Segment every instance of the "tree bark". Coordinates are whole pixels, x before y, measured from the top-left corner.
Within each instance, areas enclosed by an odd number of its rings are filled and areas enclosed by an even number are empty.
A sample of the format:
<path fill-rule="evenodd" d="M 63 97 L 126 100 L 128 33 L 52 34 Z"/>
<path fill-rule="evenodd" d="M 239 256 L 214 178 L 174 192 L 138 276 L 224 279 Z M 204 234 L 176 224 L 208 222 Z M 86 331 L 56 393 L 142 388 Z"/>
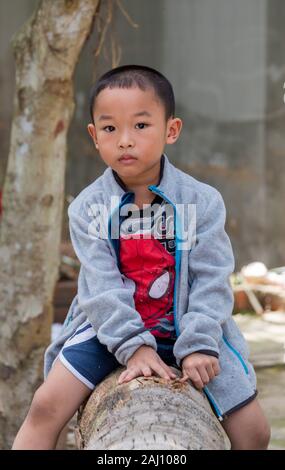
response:
<path fill-rule="evenodd" d="M 224 450 L 229 449 L 229 441 L 222 427 L 213 412 L 205 395 L 197 390 L 187 382 L 182 384 L 177 380 L 167 383 L 164 379 L 153 377 L 140 377 L 125 384 L 117 385 L 117 379 L 122 371 L 121 367 L 105 379 L 95 390 L 90 397 L 85 407 L 80 410 L 78 418 L 78 424 L 75 430 L 78 449 L 93 450 L 132 450 L 136 449 L 143 450 L 151 449 L 162 450 Z M 178 370 L 172 368 L 177 375 L 181 374 Z"/>
<path fill-rule="evenodd" d="M 16 86 L 9 158 L 3 194 L 3 212 L 1 221 L 0 246 L 0 311 L 1 331 L 0 354 L 0 448 L 9 447 L 26 413 L 34 391 L 42 380 L 42 366 L 43 352 L 50 340 L 53 292 L 58 273 L 64 190 L 67 133 L 74 109 L 72 77 L 80 52 L 93 27 L 93 20 L 99 5 L 99 0 L 42 0 L 34 14 L 13 40 L 16 71 Z"/>

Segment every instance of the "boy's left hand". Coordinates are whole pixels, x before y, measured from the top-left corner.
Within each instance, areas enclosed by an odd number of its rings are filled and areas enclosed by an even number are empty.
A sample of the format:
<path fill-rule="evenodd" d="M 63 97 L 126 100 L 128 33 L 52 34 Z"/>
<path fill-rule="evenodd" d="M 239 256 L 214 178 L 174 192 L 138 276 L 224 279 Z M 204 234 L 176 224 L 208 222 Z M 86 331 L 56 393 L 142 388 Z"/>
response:
<path fill-rule="evenodd" d="M 182 369 L 183 375 L 179 382 L 184 382 L 190 379 L 193 383 L 193 384 L 197 389 L 202 390 L 204 386 L 208 384 L 214 377 L 220 373 L 220 368 L 218 359 L 216 357 L 200 353 L 192 353 L 184 358 L 182 361 Z"/>

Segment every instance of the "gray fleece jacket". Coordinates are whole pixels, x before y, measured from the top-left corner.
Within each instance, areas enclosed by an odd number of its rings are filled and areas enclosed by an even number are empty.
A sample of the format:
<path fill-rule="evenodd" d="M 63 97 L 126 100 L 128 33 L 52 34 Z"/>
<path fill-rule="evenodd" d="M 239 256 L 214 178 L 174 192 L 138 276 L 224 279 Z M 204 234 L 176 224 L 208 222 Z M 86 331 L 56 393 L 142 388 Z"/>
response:
<path fill-rule="evenodd" d="M 175 167 L 164 153 L 162 157 L 163 168 L 159 184 L 148 188 L 174 206 L 175 214 L 176 257 L 176 272 L 174 292 L 174 314 L 177 339 L 173 351 L 179 367 L 184 357 L 199 350 L 219 358 L 221 372 L 204 390 L 220 418 L 225 414 L 256 394 L 254 369 L 248 361 L 248 346 L 232 317 L 233 303 L 233 294 L 229 278 L 234 269 L 234 259 L 231 244 L 225 229 L 226 212 L 222 196 L 215 188 L 199 181 Z M 45 354 L 45 378 L 67 338 L 88 318 L 100 340 L 123 366 L 128 360 L 141 345 L 148 345 L 157 350 L 156 338 L 145 327 L 140 315 L 136 310 L 134 302 L 135 283 L 120 272 L 118 253 L 118 218 L 124 206 L 134 200 L 134 193 L 125 191 L 114 176 L 113 170 L 109 166 L 100 177 L 87 187 L 73 200 L 68 209 L 71 240 L 81 266 L 78 281 L 78 292 L 71 305 L 60 335 L 49 347 Z"/>

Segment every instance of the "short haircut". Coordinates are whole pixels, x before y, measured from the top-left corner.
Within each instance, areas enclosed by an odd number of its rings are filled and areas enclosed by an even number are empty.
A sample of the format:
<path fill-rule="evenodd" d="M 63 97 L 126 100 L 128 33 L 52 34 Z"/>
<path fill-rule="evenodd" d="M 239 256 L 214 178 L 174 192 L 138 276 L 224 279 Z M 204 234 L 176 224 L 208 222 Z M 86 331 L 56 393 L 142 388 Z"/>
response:
<path fill-rule="evenodd" d="M 90 93 L 90 113 L 93 124 L 94 122 L 93 112 L 96 99 L 100 92 L 106 88 L 131 88 L 136 86 L 145 91 L 150 88 L 152 88 L 159 99 L 162 103 L 165 109 L 165 115 L 166 121 L 175 114 L 175 99 L 173 89 L 171 84 L 165 76 L 153 68 L 141 65 L 135 65 L 125 65 L 114 68 L 102 75 L 92 87 Z"/>

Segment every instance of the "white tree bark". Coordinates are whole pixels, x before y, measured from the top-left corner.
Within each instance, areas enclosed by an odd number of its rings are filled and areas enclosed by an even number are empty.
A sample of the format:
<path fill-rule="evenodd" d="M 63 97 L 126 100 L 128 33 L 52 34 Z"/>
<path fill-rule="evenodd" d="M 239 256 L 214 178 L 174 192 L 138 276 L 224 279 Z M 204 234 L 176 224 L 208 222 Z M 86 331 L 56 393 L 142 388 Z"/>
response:
<path fill-rule="evenodd" d="M 50 328 L 52 320 L 52 304 L 53 292 L 58 273 L 64 189 L 66 151 L 66 137 L 74 107 L 72 78 L 81 49 L 92 29 L 94 17 L 100 0 L 42 0 L 34 14 L 13 40 L 16 71 L 16 85 L 10 150 L 3 194 L 3 213 L 1 221 L 0 270 L 0 448 L 9 447 L 26 413 L 34 391 L 41 381 L 43 352 L 50 340 Z"/>
<path fill-rule="evenodd" d="M 90 397 L 84 409 L 79 413 L 78 424 L 76 428 L 76 439 L 78 448 L 88 450 L 131 450 L 135 449 L 144 450 L 150 449 L 163 450 L 224 450 L 229 449 L 229 441 L 222 427 L 213 412 L 204 394 L 198 391 L 188 383 L 181 384 L 178 380 L 167 383 L 164 379 L 152 377 L 148 378 L 140 377 L 128 383 L 120 385 L 116 383 L 122 370 L 121 368 L 107 377 L 95 390 Z M 172 368 L 179 377 L 180 372 Z"/>

